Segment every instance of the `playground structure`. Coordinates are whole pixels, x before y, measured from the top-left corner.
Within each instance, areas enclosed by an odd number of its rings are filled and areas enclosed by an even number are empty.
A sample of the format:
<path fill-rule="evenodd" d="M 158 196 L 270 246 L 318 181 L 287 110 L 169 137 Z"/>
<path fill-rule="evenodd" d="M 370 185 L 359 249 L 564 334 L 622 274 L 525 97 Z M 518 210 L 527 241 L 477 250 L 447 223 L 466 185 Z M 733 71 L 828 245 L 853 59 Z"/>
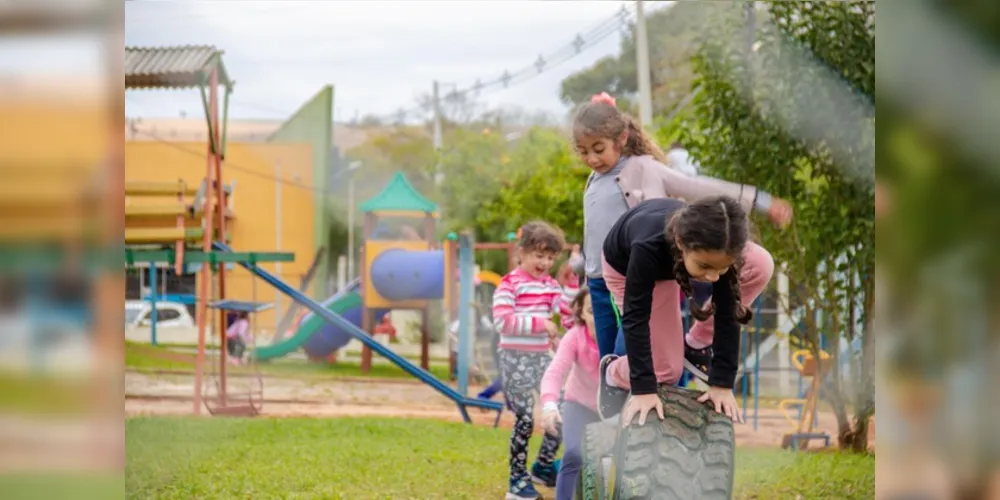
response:
<path fill-rule="evenodd" d="M 149 266 L 152 289 L 153 314 L 152 325 L 156 323 L 156 262 L 172 263 L 177 274 L 186 273 L 190 264 L 200 265 L 197 302 L 198 345 L 195 366 L 193 413 L 199 414 L 203 404 L 214 415 L 257 415 L 260 410 L 259 390 L 237 395 L 229 391 L 226 356 L 226 319 L 224 314 L 209 314 L 210 310 L 242 308 L 253 311 L 259 310 L 259 305 L 225 302 L 225 264 L 231 262 L 277 262 L 294 260 L 294 254 L 277 252 L 219 253 L 212 248 L 213 240 L 227 240 L 227 224 L 234 216 L 227 203 L 231 191 L 223 184 L 222 165 L 225 154 L 225 127 L 232 84 L 221 58 L 221 52 L 211 47 L 147 48 L 126 47 L 125 79 L 126 89 L 201 89 L 208 130 L 208 145 L 205 176 L 200 188 L 194 192 L 182 180 L 174 183 L 136 182 L 126 186 L 125 262 L 127 267 L 145 264 Z M 217 321 L 220 346 L 217 363 L 213 363 L 212 380 L 205 380 L 206 336 L 210 321 Z M 172 203 L 151 202 L 146 198 L 172 198 Z M 214 390 L 211 397 L 205 397 L 203 382 Z M 220 86 L 226 91 L 220 107 Z M 250 374 L 261 385 L 259 372 Z M 185 199 L 193 195 L 192 205 L 186 205 Z M 210 298 L 214 295 L 218 299 L 210 307 Z M 189 229 L 190 222 L 201 226 Z M 194 245 L 199 239 L 200 250 Z"/>
<path fill-rule="evenodd" d="M 124 255 L 126 269 L 149 266 L 152 291 L 148 300 L 157 301 L 155 263 L 169 263 L 177 274 L 199 272 L 196 295 L 198 336 L 192 413 L 199 414 L 203 405 L 213 415 L 253 416 L 259 414 L 263 382 L 256 361 L 286 353 L 314 340 L 307 351 L 336 350 L 322 342 L 331 336 L 297 334 L 279 344 L 251 351 L 250 366 L 235 378 L 227 366 L 227 311 L 242 311 L 255 314 L 270 305 L 226 298 L 227 265 L 237 264 L 311 312 L 315 322 L 333 326 L 323 331 L 344 334 L 342 340 L 359 339 L 368 353 L 368 368 L 372 349 L 455 402 L 466 422 L 471 422 L 466 408 L 475 407 L 496 411 L 498 423 L 502 404 L 468 398 L 429 373 L 426 347 L 420 368 L 380 344 L 368 333 L 340 314 L 360 309 L 370 330 L 377 302 L 370 307 L 359 300 L 365 281 L 373 298 L 385 298 L 385 304 L 414 307 L 424 305 L 429 298 L 442 298 L 444 285 L 456 275 L 446 264 L 443 251 L 431 252 L 436 208 L 412 189 L 400 174 L 387 188 L 391 195 L 369 212 L 382 216 L 421 213 L 427 227 L 425 242 L 408 241 L 407 252 L 391 251 L 380 257 L 381 250 L 398 250 L 396 244 L 368 254 L 371 274 L 321 305 L 273 274 L 259 267 L 262 263 L 293 262 L 295 255 L 289 252 L 238 252 L 229 247 L 228 223 L 236 218 L 228 205 L 231 187 L 224 185 L 222 164 L 225 158 L 225 116 L 232 85 L 218 51 L 211 47 L 126 48 L 126 89 L 201 89 L 209 133 L 205 175 L 200 189 L 194 190 L 183 182 L 135 182 L 126 191 L 127 221 Z M 214 323 L 219 347 L 206 372 L 206 341 Z M 393 206 L 408 186 L 411 205 Z M 247 391 L 233 391 L 234 379 L 249 380 Z M 221 120 L 219 88 L 226 88 Z M 463 281 L 471 283 L 471 266 L 462 273 Z M 437 272 L 419 273 L 430 265 L 437 263 Z M 471 246 L 464 245 L 464 252 L 471 255 Z M 172 201 L 163 204 L 164 196 Z"/>
<path fill-rule="evenodd" d="M 459 265 L 459 236 L 452 233 L 442 244 L 435 241 L 438 207 L 417 192 L 401 173 L 396 173 L 381 191 L 360 206 L 364 216 L 364 245 L 361 252 L 362 266 L 360 277 L 349 282 L 337 293 L 321 302 L 323 307 L 345 318 L 364 331 L 376 334 L 387 329 L 383 320 L 389 310 L 416 310 L 421 312 L 421 368 L 427 370 L 429 366 L 428 306 L 431 300 L 444 300 L 447 317 L 458 318 L 462 303 L 474 300 L 461 301 L 458 286 L 462 274 L 474 274 L 482 287 L 497 286 L 501 277 L 489 271 L 476 271 L 474 266 L 462 271 Z M 284 356 L 301 349 L 313 360 L 335 361 L 337 352 L 353 339 L 348 331 L 308 311 L 300 316 L 287 337 L 279 333 L 271 345 L 257 347 L 252 354 L 256 360 L 264 361 Z M 508 265 L 512 265 L 514 240 L 503 243 L 472 243 L 472 250 L 507 250 Z M 372 364 L 371 349 L 363 345 L 361 370 L 368 374 Z M 389 229 L 389 222 L 418 221 L 423 234 L 405 224 L 396 232 Z M 457 359 L 453 354 L 450 358 L 451 373 L 456 373 Z"/>
<path fill-rule="evenodd" d="M 799 413 L 796 424 L 791 432 L 782 437 L 782 449 L 805 449 L 810 441 L 814 439 L 824 440 L 824 447 L 830 447 L 830 434 L 813 432 L 814 425 L 817 415 L 817 407 L 821 392 L 821 386 L 822 382 L 830 370 L 830 356 L 827 352 L 820 350 L 818 358 L 809 350 L 800 350 L 793 354 L 793 362 L 802 377 L 811 379 L 804 399 L 785 399 L 780 402 L 779 406 L 786 419 L 792 421 L 791 407 L 797 407 Z"/>

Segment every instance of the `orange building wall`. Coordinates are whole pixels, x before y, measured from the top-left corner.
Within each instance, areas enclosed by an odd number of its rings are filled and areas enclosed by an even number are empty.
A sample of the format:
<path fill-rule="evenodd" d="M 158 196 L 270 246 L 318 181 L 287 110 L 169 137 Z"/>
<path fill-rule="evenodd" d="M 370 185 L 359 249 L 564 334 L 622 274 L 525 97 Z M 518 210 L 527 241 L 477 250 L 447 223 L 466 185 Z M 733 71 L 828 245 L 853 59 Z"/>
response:
<path fill-rule="evenodd" d="M 309 144 L 228 143 L 227 158 L 223 165 L 223 182 L 234 187 L 229 204 L 236 218 L 228 220 L 227 230 L 231 236 L 231 246 L 238 251 L 285 251 L 295 253 L 295 262 L 261 264 L 265 269 L 278 275 L 297 288 L 302 275 L 306 273 L 315 253 L 313 232 L 314 220 L 313 155 Z M 175 181 L 180 178 L 196 189 L 206 174 L 206 144 L 202 142 L 180 142 L 174 143 L 138 141 L 125 143 L 126 181 Z M 272 332 L 280 314 L 287 309 L 290 301 L 264 282 L 256 280 L 256 301 L 275 302 L 276 309 L 257 314 L 257 330 Z M 254 277 L 237 266 L 226 274 L 227 298 L 253 300 Z M 280 164 L 281 200 L 280 249 L 278 242 L 278 164 Z M 145 224 L 128 222 L 129 227 Z"/>

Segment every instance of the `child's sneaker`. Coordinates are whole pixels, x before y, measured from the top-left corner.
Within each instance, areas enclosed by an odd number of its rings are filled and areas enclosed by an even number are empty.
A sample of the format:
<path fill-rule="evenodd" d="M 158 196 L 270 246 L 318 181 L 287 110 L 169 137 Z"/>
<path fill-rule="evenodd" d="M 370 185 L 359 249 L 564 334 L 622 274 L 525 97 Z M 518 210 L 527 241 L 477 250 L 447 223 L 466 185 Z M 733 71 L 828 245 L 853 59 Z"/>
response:
<path fill-rule="evenodd" d="M 518 479 L 516 480 L 511 480 L 509 488 L 504 500 L 535 500 L 540 498 L 540 494 L 529 479 Z"/>
<path fill-rule="evenodd" d="M 603 421 L 615 416 L 621 411 L 629 395 L 629 391 L 622 389 L 610 386 L 607 381 L 606 374 L 607 368 L 612 361 L 618 359 L 618 355 L 608 354 L 601 359 L 599 366 L 599 385 L 597 398 L 599 415 Z"/>
<path fill-rule="evenodd" d="M 685 340 L 684 349 L 684 366 L 692 375 L 704 382 L 707 383 L 709 377 L 708 374 L 713 356 L 713 348 L 709 346 L 699 349 L 692 348 Z"/>
<path fill-rule="evenodd" d="M 554 464 L 543 466 L 536 462 L 531 466 L 531 478 L 536 483 L 553 489 L 556 485 L 556 479 L 558 474 L 558 470 Z"/>

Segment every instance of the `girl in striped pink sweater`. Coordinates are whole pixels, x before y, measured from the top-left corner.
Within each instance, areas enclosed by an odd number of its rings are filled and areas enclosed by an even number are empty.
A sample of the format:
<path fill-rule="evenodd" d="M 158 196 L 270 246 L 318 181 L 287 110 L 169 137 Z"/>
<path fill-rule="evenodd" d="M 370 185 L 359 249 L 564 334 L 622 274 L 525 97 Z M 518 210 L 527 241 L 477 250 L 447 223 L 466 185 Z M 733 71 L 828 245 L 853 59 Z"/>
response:
<path fill-rule="evenodd" d="M 498 353 L 504 396 L 516 419 L 510 439 L 510 474 L 507 500 L 528 500 L 540 497 L 532 482 L 536 481 L 550 487 L 555 486 L 556 472 L 553 462 L 560 443 L 558 434 L 546 433 L 537 458 L 529 474 L 526 463 L 529 441 L 533 431 L 534 393 L 539 390 L 541 379 L 551 360 L 550 349 L 560 330 L 552 318 L 560 309 L 562 291 L 559 283 L 548 274 L 556 258 L 563 250 L 564 240 L 561 231 L 543 222 L 531 222 L 521 228 L 517 251 L 518 266 L 504 277 L 494 293 L 493 302 L 494 325 L 500 337 Z"/>

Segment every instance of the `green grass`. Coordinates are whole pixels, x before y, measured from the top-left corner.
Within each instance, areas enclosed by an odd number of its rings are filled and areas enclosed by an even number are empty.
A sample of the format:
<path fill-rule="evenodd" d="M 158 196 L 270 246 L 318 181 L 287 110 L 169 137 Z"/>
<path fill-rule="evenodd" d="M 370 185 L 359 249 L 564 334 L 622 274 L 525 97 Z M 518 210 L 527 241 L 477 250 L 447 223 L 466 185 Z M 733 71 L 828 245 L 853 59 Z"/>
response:
<path fill-rule="evenodd" d="M 279 359 L 258 364 L 259 371 L 266 375 L 313 378 L 362 377 L 385 378 L 413 378 L 410 374 L 395 365 L 383 362 L 374 362 L 368 374 L 362 374 L 359 361 L 351 360 L 341 360 L 334 364 L 311 363 L 300 360 Z M 156 356 L 148 351 L 170 352 L 169 348 L 161 346 L 138 345 L 127 342 L 125 346 L 125 368 L 143 371 L 172 370 L 193 371 L 193 364 Z M 429 373 L 442 380 L 448 380 L 448 366 L 431 362 Z M 234 371 L 244 371 L 247 367 L 233 367 Z"/>
<path fill-rule="evenodd" d="M 77 500 L 105 500 L 111 498 L 120 498 L 124 497 L 126 489 L 120 473 L 117 477 L 112 474 L 90 474 L 20 473 L 0 475 L 0 489 L 3 493 L 2 498 L 7 499 L 21 499 L 28 500 L 37 499 L 70 498 Z"/>
<path fill-rule="evenodd" d="M 506 485 L 508 431 L 463 424 L 423 420 L 359 418 L 327 419 L 212 419 L 148 417 L 126 421 L 127 463 L 125 475 L 127 498 L 160 499 L 298 498 L 403 499 L 494 499 L 503 497 Z M 838 454 L 797 454 L 769 449 L 738 449 L 736 478 L 737 498 L 781 498 L 838 499 L 871 498 L 874 487 L 874 457 L 842 456 Z M 537 450 L 538 438 L 534 439 L 531 450 Z"/>

